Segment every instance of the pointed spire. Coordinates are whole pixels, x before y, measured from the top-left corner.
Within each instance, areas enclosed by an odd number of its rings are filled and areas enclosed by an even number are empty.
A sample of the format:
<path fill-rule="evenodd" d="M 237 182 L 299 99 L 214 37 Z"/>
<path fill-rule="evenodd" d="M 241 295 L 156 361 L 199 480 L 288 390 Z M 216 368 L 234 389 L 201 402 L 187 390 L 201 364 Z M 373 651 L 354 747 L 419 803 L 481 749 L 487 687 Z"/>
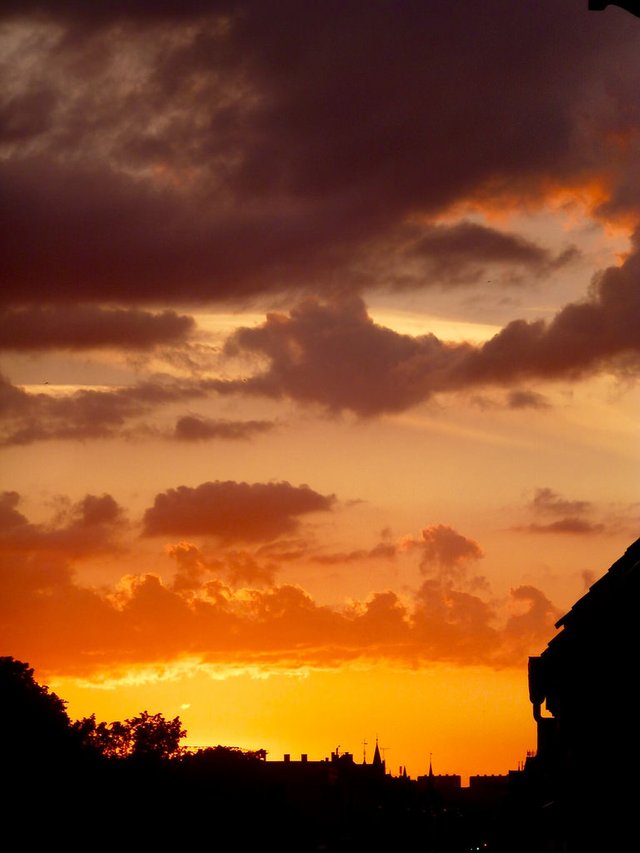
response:
<path fill-rule="evenodd" d="M 430 753 L 429 773 L 429 775 L 428 773 L 430 779 L 433 779 L 434 773 L 433 775 L 432 760 L 432 753 Z"/>
<path fill-rule="evenodd" d="M 376 743 L 374 755 L 373 760 L 373 767 L 382 767 L 382 761 L 379 747 L 378 742 L 378 737 L 376 737 Z"/>

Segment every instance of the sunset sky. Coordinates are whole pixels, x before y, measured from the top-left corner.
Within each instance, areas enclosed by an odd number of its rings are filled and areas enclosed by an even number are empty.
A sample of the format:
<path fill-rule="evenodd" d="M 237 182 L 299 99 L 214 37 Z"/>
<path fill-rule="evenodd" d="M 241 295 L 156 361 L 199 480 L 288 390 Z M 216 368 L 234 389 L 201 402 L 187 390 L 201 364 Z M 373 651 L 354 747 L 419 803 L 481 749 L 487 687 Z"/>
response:
<path fill-rule="evenodd" d="M 378 736 L 390 771 L 440 773 L 506 773 L 535 748 L 535 726 L 528 697 L 527 657 L 542 652 L 558 619 L 640 534 L 638 413 L 640 358 L 640 20 L 617 7 L 591 13 L 585 0 L 219 0 L 5 0 L 1 7 L 0 167 L 2 186 L 0 325 L 0 650 L 34 666 L 36 678 L 67 700 L 71 718 L 123 719 L 144 709 L 182 718 L 189 745 L 223 744 L 321 760 L 336 748 L 370 759 Z"/>

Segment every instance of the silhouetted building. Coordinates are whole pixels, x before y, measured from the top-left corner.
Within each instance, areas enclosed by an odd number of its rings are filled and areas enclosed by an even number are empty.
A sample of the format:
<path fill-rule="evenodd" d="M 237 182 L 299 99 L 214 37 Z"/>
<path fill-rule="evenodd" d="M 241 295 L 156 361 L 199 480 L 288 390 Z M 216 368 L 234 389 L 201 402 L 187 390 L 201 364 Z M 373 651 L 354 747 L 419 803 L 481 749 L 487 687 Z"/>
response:
<path fill-rule="evenodd" d="M 555 625 L 560 630 L 540 656 L 529 658 L 529 690 L 538 732 L 538 749 L 534 761 L 528 763 L 527 772 L 539 797 L 538 807 L 545 810 L 549 836 L 566 850 L 615 849 L 609 846 L 611 837 L 636 829 L 636 774 L 640 755 L 640 729 L 638 725 L 637 676 L 640 647 L 640 538 L 623 555 Z"/>
<path fill-rule="evenodd" d="M 457 774 L 434 774 L 431 772 L 427 775 L 419 776 L 416 781 L 421 789 L 431 788 L 434 791 L 445 796 L 455 794 L 461 790 L 461 776 Z"/>
<path fill-rule="evenodd" d="M 372 765 L 378 773 L 384 774 L 386 769 L 385 763 L 381 756 L 377 737 L 376 742 L 373 760 Z"/>
<path fill-rule="evenodd" d="M 471 775 L 469 778 L 469 787 L 471 791 L 481 795 L 485 793 L 490 796 L 496 793 L 501 794 L 507 790 L 510 782 L 510 775 L 506 774 L 502 775 L 498 774 L 483 774 L 479 775 Z"/>
<path fill-rule="evenodd" d="M 602 11 L 611 6 L 617 6 L 640 18 L 640 4 L 639 0 L 627 0 L 627 2 L 623 2 L 623 0 L 617 0 L 617 2 L 610 2 L 610 0 L 588 0 L 588 9 L 591 11 Z"/>

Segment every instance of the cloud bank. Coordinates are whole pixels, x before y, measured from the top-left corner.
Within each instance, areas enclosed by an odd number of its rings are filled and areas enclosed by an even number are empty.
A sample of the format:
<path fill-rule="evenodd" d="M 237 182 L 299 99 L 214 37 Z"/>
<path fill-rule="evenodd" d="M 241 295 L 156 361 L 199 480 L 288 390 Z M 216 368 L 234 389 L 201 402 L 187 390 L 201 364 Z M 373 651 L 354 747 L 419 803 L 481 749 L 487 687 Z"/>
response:
<path fill-rule="evenodd" d="M 183 303 L 190 300 L 225 301 L 289 291 L 353 289 L 381 281 L 362 278 L 362 261 L 376 245 L 399 249 L 398 267 L 389 280 L 402 281 L 409 232 L 409 254 L 425 265 L 414 286 L 469 279 L 486 263 L 510 261 L 536 274 L 568 259 L 515 235 L 461 221 L 446 229 L 435 220 L 464 202 L 507 207 L 552 196 L 560 189 L 589 188 L 595 214 L 611 218 L 637 215 L 640 197 L 635 150 L 639 119 L 632 109 L 639 32 L 611 15 L 594 15 L 570 0 L 515 4 L 502 0 L 455 5 L 406 0 L 399 15 L 396 2 L 302 4 L 295 1 L 235 0 L 212 4 L 167 2 L 157 3 L 3 3 L 6 84 L 0 110 L 1 181 L 3 188 L 2 300 L 7 304 L 53 302 Z"/>
<path fill-rule="evenodd" d="M 267 359 L 267 370 L 239 381 L 211 383 L 220 393 L 260 394 L 276 398 L 286 396 L 304 403 L 317 403 L 334 412 L 348 409 L 363 417 L 405 410 L 436 394 L 518 382 L 527 379 L 553 380 L 582 378 L 600 370 L 637 377 L 640 366 L 640 290 L 637 284 L 640 271 L 640 256 L 636 249 L 620 268 L 608 268 L 595 283 L 588 299 L 566 305 L 549 321 L 513 321 L 483 345 L 443 342 L 431 334 L 413 338 L 373 323 L 362 300 L 356 297 L 325 303 L 309 298 L 287 314 L 271 313 L 262 326 L 238 329 L 227 342 L 227 354 L 250 353 Z M 510 400 L 514 408 L 540 403 L 537 397 L 521 395 Z"/>
<path fill-rule="evenodd" d="M 3 555 L 0 564 L 0 622 L 7 651 L 19 647 L 22 655 L 38 661 L 41 668 L 52 673 L 97 676 L 118 668 L 180 660 L 186 657 L 207 663 L 259 665 L 264 667 L 337 666 L 355 660 L 370 664 L 382 659 L 407 667 L 441 660 L 459 665 L 522 666 L 527 654 L 546 640 L 559 614 L 542 591 L 528 585 L 515 588 L 501 606 L 484 590 L 480 590 L 468 565 L 483 554 L 478 544 L 447 525 L 428 525 L 419 537 L 408 537 L 423 564 L 424 581 L 412 592 L 401 596 L 390 590 L 373 591 L 367 599 L 334 606 L 320 605 L 301 586 L 277 582 L 277 562 L 258 559 L 259 551 L 240 550 L 234 545 L 205 554 L 198 545 L 185 541 L 168 545 L 167 555 L 176 567 L 170 580 L 151 572 L 122 577 L 116 585 L 97 588 L 82 584 L 78 570 L 89 553 L 95 552 L 95 539 L 117 555 L 118 535 L 127 528 L 120 509 L 111 496 L 90 496 L 67 506 L 63 516 L 49 525 L 32 525 L 18 509 L 19 495 L 5 492 L 0 499 L 0 515 Z M 291 522 L 291 515 L 312 503 L 328 502 L 315 492 L 276 484 L 265 493 L 286 495 L 279 522 L 260 526 L 260 535 L 266 540 Z M 261 501 L 265 491 L 238 489 L 246 505 Z M 186 494 L 187 501 L 210 499 L 209 489 L 201 487 Z M 175 503 L 185 499 L 185 493 L 173 489 L 163 494 Z M 211 533 L 210 516 L 196 525 L 200 533 Z M 218 484 L 218 494 L 230 495 L 229 484 Z M 250 534 L 257 538 L 258 526 Z"/>

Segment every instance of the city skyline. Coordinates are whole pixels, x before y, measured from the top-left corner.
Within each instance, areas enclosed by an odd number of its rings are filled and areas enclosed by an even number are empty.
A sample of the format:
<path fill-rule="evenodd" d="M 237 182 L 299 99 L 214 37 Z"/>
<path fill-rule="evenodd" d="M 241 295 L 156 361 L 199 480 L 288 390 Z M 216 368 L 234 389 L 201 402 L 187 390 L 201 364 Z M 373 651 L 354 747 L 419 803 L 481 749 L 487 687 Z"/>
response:
<path fill-rule="evenodd" d="M 405 767 L 413 778 L 427 773 L 430 753 L 439 773 L 507 773 L 536 746 L 527 685 L 527 657 L 542 654 L 557 621 L 638 537 L 638 448 L 640 131 L 636 76 L 640 22 L 619 7 L 590 11 L 586 2 L 324 2 L 40 2 L 3 3 L 0 173 L 3 189 L 3 265 L 0 304 L 0 630 L 2 653 L 30 663 L 39 679 L 68 701 L 69 716 L 118 720 L 147 708 L 183 720 L 190 744 L 231 746 L 322 758 L 339 743 L 357 758 L 364 740 L 385 744 L 388 767 Z"/>

